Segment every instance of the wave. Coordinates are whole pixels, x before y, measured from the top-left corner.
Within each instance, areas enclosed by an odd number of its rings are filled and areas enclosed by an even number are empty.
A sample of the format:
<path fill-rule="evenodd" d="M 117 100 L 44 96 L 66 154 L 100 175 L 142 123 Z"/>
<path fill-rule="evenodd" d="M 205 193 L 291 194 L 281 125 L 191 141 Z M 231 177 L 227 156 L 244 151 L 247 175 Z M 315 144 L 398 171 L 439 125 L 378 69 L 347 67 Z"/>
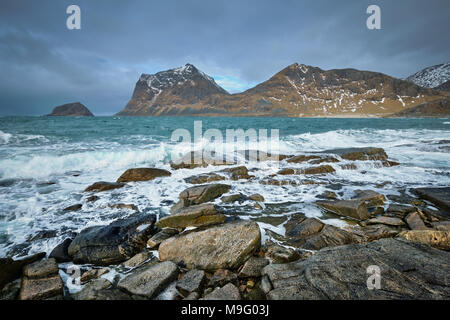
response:
<path fill-rule="evenodd" d="M 40 142 L 45 143 L 49 142 L 49 139 L 42 135 L 37 135 L 17 134 L 13 134 L 5 132 L 4 132 L 0 130 L 0 145 L 15 144 L 19 144 L 23 142 L 29 141 L 33 141 L 34 140 Z"/>

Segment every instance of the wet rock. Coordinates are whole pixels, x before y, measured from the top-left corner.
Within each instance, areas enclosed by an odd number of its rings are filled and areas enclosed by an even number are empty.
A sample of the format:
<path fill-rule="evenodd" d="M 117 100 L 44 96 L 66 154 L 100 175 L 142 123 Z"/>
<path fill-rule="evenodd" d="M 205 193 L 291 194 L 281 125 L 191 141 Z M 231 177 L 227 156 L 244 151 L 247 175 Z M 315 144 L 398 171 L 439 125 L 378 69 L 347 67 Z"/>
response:
<path fill-rule="evenodd" d="M 330 163 L 335 163 L 339 162 L 339 160 L 333 157 L 325 157 L 323 158 L 310 161 L 311 164 L 315 164 Z"/>
<path fill-rule="evenodd" d="M 248 174 L 248 170 L 247 167 L 243 166 L 238 166 L 240 167 L 235 167 L 223 169 L 224 170 L 219 171 L 219 173 L 224 173 L 229 174 L 231 179 L 233 180 L 248 179 L 252 177 Z"/>
<path fill-rule="evenodd" d="M 306 162 L 310 160 L 316 159 L 320 159 L 322 157 L 315 155 L 300 155 L 287 159 L 288 164 L 289 163 L 299 163 Z"/>
<path fill-rule="evenodd" d="M 262 273 L 268 276 L 274 288 L 268 294 L 268 299 L 279 300 L 313 299 L 352 300 L 383 299 L 443 299 L 448 298 L 450 292 L 448 275 L 450 271 L 449 258 L 449 253 L 426 246 L 402 240 L 392 239 L 383 239 L 365 244 L 358 244 L 335 247 L 321 250 L 308 259 L 288 264 L 272 264 L 265 267 Z M 381 290 L 368 290 L 367 284 L 368 276 L 367 268 L 374 265 L 380 266 L 382 274 Z"/>
<path fill-rule="evenodd" d="M 321 231 L 307 239 L 301 246 L 302 248 L 310 250 L 318 250 L 326 247 L 337 246 L 354 243 L 358 242 L 358 239 L 354 237 L 351 233 L 331 225 L 324 225 Z"/>
<path fill-rule="evenodd" d="M 174 213 L 159 220 L 155 225 L 159 228 L 175 228 L 198 227 L 211 225 L 215 224 L 219 224 L 225 222 L 226 217 L 223 215 L 218 213 L 214 204 L 208 203 L 202 203 L 204 204 L 194 205 L 180 209 Z"/>
<path fill-rule="evenodd" d="M 238 201 L 238 202 L 242 202 L 248 199 L 247 198 L 245 195 L 244 195 L 240 193 L 239 194 L 235 194 L 227 196 L 223 196 L 221 199 L 222 202 L 225 203 L 232 203 Z"/>
<path fill-rule="evenodd" d="M 260 277 L 261 275 L 261 271 L 265 266 L 269 264 L 269 260 L 264 258 L 251 257 L 243 266 L 239 274 L 240 279 L 241 278 Z"/>
<path fill-rule="evenodd" d="M 200 269 L 210 271 L 229 268 L 236 269 L 246 261 L 260 247 L 261 235 L 259 227 L 257 223 L 250 221 L 238 221 L 217 226 L 204 230 L 196 231 L 176 236 L 168 239 L 161 243 L 159 249 L 159 257 L 161 261 L 165 261 L 169 260 L 178 263 L 183 263 L 190 269 Z"/>
<path fill-rule="evenodd" d="M 23 275 L 29 278 L 42 278 L 51 275 L 57 274 L 59 269 L 55 259 L 51 258 L 50 259 L 46 259 L 35 262 L 24 267 L 23 271 Z"/>
<path fill-rule="evenodd" d="M 407 214 L 415 211 L 417 209 L 413 206 L 407 205 L 394 204 L 390 204 L 386 211 L 386 215 L 393 216 L 395 216 L 402 219 L 406 217 Z"/>
<path fill-rule="evenodd" d="M 281 161 L 285 159 L 290 158 L 293 156 L 291 155 L 285 155 L 281 154 L 269 153 L 263 151 L 257 150 L 250 150 L 246 149 L 248 150 L 239 150 L 238 149 L 237 154 L 242 157 L 247 161 Z"/>
<path fill-rule="evenodd" d="M 85 192 L 102 192 L 120 188 L 122 188 L 127 184 L 123 183 L 106 182 L 100 181 L 102 182 L 97 182 L 91 185 L 85 189 Z"/>
<path fill-rule="evenodd" d="M 82 208 L 82 204 L 76 204 L 65 208 L 63 211 L 68 212 L 73 211 L 77 211 L 81 209 Z"/>
<path fill-rule="evenodd" d="M 180 232 L 176 229 L 172 228 L 165 228 L 160 231 L 151 237 L 147 242 L 147 247 L 150 249 L 156 249 L 159 247 L 160 243 L 169 238 L 179 233 Z"/>
<path fill-rule="evenodd" d="M 34 279 L 26 277 L 23 277 L 19 297 L 20 300 L 40 300 L 63 294 L 63 283 L 61 278 L 57 273 L 56 275 L 48 276 L 47 277 Z"/>
<path fill-rule="evenodd" d="M 363 148 L 349 148 L 335 149 L 323 151 L 323 153 L 335 154 L 340 156 L 342 159 L 355 161 L 356 160 L 362 160 L 360 161 L 369 160 L 387 160 L 387 155 L 384 149 L 380 148 L 368 147 Z"/>
<path fill-rule="evenodd" d="M 253 201 L 264 202 L 265 200 L 263 196 L 259 194 L 255 193 L 257 194 L 253 194 L 249 196 L 249 199 Z"/>
<path fill-rule="evenodd" d="M 195 184 L 201 184 L 213 182 L 217 181 L 221 181 L 225 180 L 225 177 L 217 174 L 215 173 L 205 173 L 203 174 L 195 175 L 184 179 L 186 183 Z"/>
<path fill-rule="evenodd" d="M 375 225 L 367 226 L 361 229 L 353 229 L 352 232 L 356 237 L 360 237 L 360 242 L 368 242 L 385 238 L 391 238 L 397 235 L 400 231 L 395 228 L 389 226 L 380 224 Z"/>
<path fill-rule="evenodd" d="M 0 291 L 0 301 L 3 300 L 17 300 L 19 295 L 21 284 L 21 280 L 17 279 L 5 285 Z"/>
<path fill-rule="evenodd" d="M 426 226 L 418 213 L 419 212 L 413 212 L 409 214 L 408 215 L 405 220 L 411 230 L 426 230 L 430 228 L 426 227 Z"/>
<path fill-rule="evenodd" d="M 30 242 L 36 241 L 39 240 L 52 238 L 57 236 L 57 231 L 55 230 L 40 230 L 40 231 L 33 235 L 29 237 L 28 237 L 27 241 Z"/>
<path fill-rule="evenodd" d="M 233 284 L 229 283 L 221 288 L 218 288 L 213 291 L 200 300 L 241 300 L 239 289 L 235 286 Z"/>
<path fill-rule="evenodd" d="M 87 271 L 82 274 L 80 280 L 83 283 L 87 282 L 91 280 L 96 279 L 109 272 L 109 270 L 105 268 L 94 268 L 92 269 Z"/>
<path fill-rule="evenodd" d="M 204 285 L 206 280 L 206 276 L 204 270 L 195 270 L 195 269 L 187 272 L 181 279 L 177 281 L 176 287 L 183 296 L 188 296 L 190 293 L 195 292 L 201 293 L 201 291 Z"/>
<path fill-rule="evenodd" d="M 366 221 L 367 226 L 368 225 L 375 224 L 382 224 L 392 226 L 402 226 L 406 224 L 400 219 L 394 217 L 380 216 L 379 217 L 373 218 Z"/>
<path fill-rule="evenodd" d="M 302 239 L 308 238 L 312 235 L 320 232 L 324 228 L 324 223 L 315 218 L 306 218 L 302 215 L 294 214 L 286 224 L 285 226 L 286 230 L 286 235 L 297 238 Z"/>
<path fill-rule="evenodd" d="M 212 155 L 208 152 L 198 151 L 193 151 L 188 153 L 182 157 L 170 163 L 171 169 L 191 169 L 201 167 L 206 167 L 209 165 L 227 165 L 227 160 L 223 155 Z M 229 163 L 228 164 L 234 164 L 234 160 L 233 162 Z"/>
<path fill-rule="evenodd" d="M 279 171 L 278 174 L 283 175 L 291 175 L 298 174 L 296 175 L 303 174 L 309 175 L 318 174 L 322 174 L 331 173 L 335 172 L 335 170 L 332 166 L 328 165 L 324 165 L 320 166 L 312 167 L 301 169 L 286 168 Z"/>
<path fill-rule="evenodd" d="M 129 268 L 133 268 L 137 267 L 141 265 L 145 262 L 153 258 L 155 258 L 153 254 L 150 250 L 146 250 L 144 249 L 143 251 L 137 254 L 128 260 L 122 263 L 122 265 Z"/>
<path fill-rule="evenodd" d="M 8 283 L 18 278 L 22 275 L 23 267 L 27 265 L 35 262 L 40 260 L 46 256 L 46 252 L 44 252 L 29 256 L 25 258 L 17 260 L 14 260 L 10 258 L 0 258 L 0 290 Z"/>
<path fill-rule="evenodd" d="M 375 192 L 370 190 L 364 191 L 357 191 L 357 197 L 349 200 L 325 201 L 319 201 L 315 203 L 320 206 L 336 214 L 349 217 L 360 220 L 364 220 L 369 219 L 373 210 L 369 212 L 369 209 L 380 207 L 384 205 L 385 199 L 384 195 Z"/>
<path fill-rule="evenodd" d="M 321 198 L 330 199 L 337 199 L 337 196 L 335 192 L 330 191 L 327 191 L 323 192 L 320 196 Z"/>
<path fill-rule="evenodd" d="M 178 269 L 176 265 L 168 260 L 148 267 L 144 267 L 137 269 L 130 275 L 123 279 L 118 283 L 118 287 L 134 295 L 140 296 L 151 299 L 164 289 L 168 284 L 176 279 L 178 274 Z"/>
<path fill-rule="evenodd" d="M 49 258 L 54 258 L 57 262 L 61 263 L 63 262 L 67 262 L 71 261 L 71 258 L 68 253 L 68 248 L 73 240 L 71 238 L 67 238 L 61 243 L 56 246 L 51 252 L 49 256 Z"/>
<path fill-rule="evenodd" d="M 93 196 L 89 196 L 86 201 L 89 202 L 94 202 L 100 199 L 98 196 L 92 195 Z"/>
<path fill-rule="evenodd" d="M 167 170 L 155 168 L 132 168 L 134 169 L 129 169 L 124 172 L 117 180 L 118 183 L 130 182 L 147 181 L 155 179 L 155 178 L 171 176 L 171 173 Z"/>
<path fill-rule="evenodd" d="M 212 287 L 223 286 L 228 283 L 237 283 L 238 278 L 237 274 L 229 270 L 225 269 L 218 269 L 213 275 L 210 279 L 209 282 L 209 286 Z"/>
<path fill-rule="evenodd" d="M 180 201 L 179 202 L 172 211 L 175 211 L 183 207 L 187 207 L 192 205 L 196 205 L 211 201 L 219 197 L 230 190 L 231 186 L 224 184 L 209 184 L 205 185 L 195 186 L 187 189 L 180 193 L 179 197 Z"/>
<path fill-rule="evenodd" d="M 112 204 L 108 205 L 109 208 L 116 209 L 126 209 L 135 211 L 139 211 L 137 206 L 136 206 L 133 204 L 125 204 L 122 203 L 118 204 Z"/>
<path fill-rule="evenodd" d="M 107 265 L 124 261 L 130 258 L 144 248 L 148 239 L 154 232 L 154 224 L 156 216 L 149 214 L 147 215 L 140 215 L 130 218 L 116 221 L 107 226 L 98 226 L 90 227 L 84 230 L 74 238 L 68 249 L 69 254 L 75 263 L 89 263 L 97 265 Z"/>
<path fill-rule="evenodd" d="M 427 245 L 443 250 L 450 251 L 450 231 L 422 230 L 412 230 L 408 231 L 401 232 L 398 236 L 407 240 Z"/>
<path fill-rule="evenodd" d="M 300 254 L 295 250 L 278 245 L 273 243 L 268 243 L 267 248 L 266 256 L 273 260 L 276 263 L 281 263 L 279 264 L 288 263 L 294 261 L 295 261 L 301 258 Z"/>
<path fill-rule="evenodd" d="M 87 300 L 92 301 L 101 300 L 99 301 L 108 300 L 131 300 L 131 297 L 125 293 L 117 289 L 111 288 L 112 284 L 107 279 L 98 279 L 88 283 L 81 291 L 73 295 L 74 300 Z"/>
<path fill-rule="evenodd" d="M 412 191 L 419 195 L 423 199 L 427 200 L 431 202 L 440 208 L 447 211 L 445 216 L 450 219 L 450 187 L 445 187 L 443 188 L 423 188 L 413 189 Z"/>

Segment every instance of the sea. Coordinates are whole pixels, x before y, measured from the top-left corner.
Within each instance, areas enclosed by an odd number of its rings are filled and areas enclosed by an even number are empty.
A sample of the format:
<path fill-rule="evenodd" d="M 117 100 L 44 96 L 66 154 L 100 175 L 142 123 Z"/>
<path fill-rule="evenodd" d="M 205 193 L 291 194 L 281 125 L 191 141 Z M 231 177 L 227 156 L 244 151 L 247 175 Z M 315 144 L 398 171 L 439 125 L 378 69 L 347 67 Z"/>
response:
<path fill-rule="evenodd" d="M 325 191 L 333 191 L 342 199 L 351 198 L 358 189 L 374 190 L 387 196 L 398 195 L 413 187 L 450 186 L 450 119 L 363 119 L 331 118 L 266 118 L 165 117 L 0 117 L 0 257 L 19 257 L 42 251 L 49 253 L 58 243 L 89 226 L 104 225 L 116 220 L 144 213 L 154 213 L 160 216 L 169 214 L 170 207 L 177 201 L 179 193 L 191 186 L 183 179 L 196 174 L 217 171 L 224 168 L 212 166 L 190 169 L 171 170 L 169 162 L 190 150 L 205 150 L 222 142 L 203 138 L 188 142 L 173 141 L 172 136 L 177 129 L 186 130 L 194 135 L 194 123 L 201 123 L 203 131 L 211 129 L 225 133 L 227 129 L 255 129 L 278 130 L 279 153 L 289 155 L 313 153 L 336 148 L 363 147 L 383 147 L 391 160 L 399 162 L 399 166 L 383 167 L 372 161 L 359 161 L 355 170 L 344 170 L 336 163 L 330 163 L 337 172 L 308 177 L 316 184 L 280 185 L 261 184 L 261 180 L 276 174 L 287 163 L 272 161 L 244 163 L 256 178 L 249 180 L 225 181 L 233 186 L 230 193 L 261 194 L 266 200 L 257 209 L 247 203 L 235 204 L 234 210 L 244 219 L 257 219 L 261 229 L 283 234 L 283 217 L 299 212 L 337 226 L 343 226 L 349 222 L 337 217 L 328 217 L 314 204 Z M 129 183 L 125 188 L 99 193 L 96 202 L 87 202 L 88 195 L 83 189 L 97 181 L 115 181 L 125 170 L 137 167 L 154 167 L 170 170 L 173 175 L 146 182 Z M 110 207 L 118 203 L 135 205 L 137 210 Z M 63 211 L 67 206 L 83 204 L 79 211 Z M 243 150 L 252 148 L 246 140 L 236 147 Z M 264 222 L 264 217 L 279 218 L 278 222 Z M 288 178 L 302 180 L 306 177 L 296 176 Z"/>

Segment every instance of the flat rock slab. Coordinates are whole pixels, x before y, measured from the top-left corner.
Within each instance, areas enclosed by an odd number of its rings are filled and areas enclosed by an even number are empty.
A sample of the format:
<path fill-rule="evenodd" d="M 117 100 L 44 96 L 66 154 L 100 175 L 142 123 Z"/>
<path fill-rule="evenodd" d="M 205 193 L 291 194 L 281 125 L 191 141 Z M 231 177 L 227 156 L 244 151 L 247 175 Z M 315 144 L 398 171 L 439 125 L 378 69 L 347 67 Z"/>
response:
<path fill-rule="evenodd" d="M 431 202 L 447 212 L 440 214 L 445 214 L 445 217 L 450 219 L 450 187 L 445 187 L 443 188 L 421 188 L 413 189 L 412 191 L 419 195 L 422 198 Z"/>
<path fill-rule="evenodd" d="M 29 256 L 19 260 L 14 260 L 10 258 L 0 258 L 0 290 L 9 282 L 18 278 L 22 275 L 23 267 L 36 261 L 40 260 L 46 256 L 45 251 L 31 256 Z"/>
<path fill-rule="evenodd" d="M 178 267 L 173 263 L 169 261 L 165 261 L 148 267 L 143 267 L 138 269 L 130 275 L 123 279 L 118 283 L 118 287 L 132 294 L 144 297 L 150 299 L 156 295 L 166 287 L 172 281 L 176 280 L 178 273 Z"/>
<path fill-rule="evenodd" d="M 57 273 L 56 275 L 44 278 L 34 279 L 23 277 L 19 297 L 20 300 L 40 300 L 63 294 L 63 283 L 61 278 Z"/>
<path fill-rule="evenodd" d="M 174 213 L 159 220 L 155 225 L 159 228 L 175 228 L 198 227 L 221 223 L 225 222 L 226 218 L 223 214 L 218 214 L 215 205 L 210 203 L 203 203 L 205 204 L 195 205 L 180 209 Z"/>
<path fill-rule="evenodd" d="M 180 193 L 179 197 L 183 207 L 205 203 L 215 199 L 219 197 L 223 194 L 227 192 L 231 189 L 231 185 L 221 184 L 210 184 L 204 185 L 196 186 L 189 188 Z"/>
<path fill-rule="evenodd" d="M 202 270 L 198 270 L 194 269 L 187 272 L 181 279 L 177 281 L 176 287 L 184 296 L 188 296 L 190 293 L 195 292 L 200 292 L 206 280 L 206 275 L 204 271 Z"/>
<path fill-rule="evenodd" d="M 375 224 L 382 224 L 392 226 L 401 226 L 405 225 L 405 222 L 402 220 L 398 218 L 392 217 L 382 216 L 381 216 L 374 218 L 370 219 L 366 222 L 368 225 Z"/>
<path fill-rule="evenodd" d="M 269 260 L 264 258 L 252 257 L 246 261 L 246 262 L 240 272 L 239 275 L 240 278 L 259 277 L 261 276 L 261 271 L 265 266 L 269 264 Z"/>
<path fill-rule="evenodd" d="M 101 182 L 96 182 L 85 189 L 85 192 L 102 192 L 120 188 L 122 188 L 126 185 L 125 183 L 121 183 L 107 182 L 99 181 Z"/>
<path fill-rule="evenodd" d="M 42 278 L 50 275 L 54 275 L 58 273 L 58 266 L 55 259 L 51 258 L 35 262 L 31 264 L 24 267 L 23 271 L 23 275 L 29 278 Z"/>
<path fill-rule="evenodd" d="M 125 261 L 142 250 L 145 246 L 148 239 L 154 232 L 154 224 L 156 217 L 150 214 L 137 215 L 139 216 L 126 219 L 118 220 L 106 226 L 96 226 L 88 228 L 80 232 L 69 245 L 68 252 L 75 263 L 89 263 L 97 265 L 107 265 Z"/>
<path fill-rule="evenodd" d="M 214 173 L 205 173 L 203 174 L 195 175 L 184 179 L 186 183 L 195 184 L 203 184 L 217 181 L 221 181 L 225 180 L 225 177 L 221 175 Z"/>
<path fill-rule="evenodd" d="M 268 298 L 276 300 L 327 299 L 337 300 L 342 299 L 358 300 L 373 299 L 448 299 L 450 295 L 450 279 L 448 275 L 450 271 L 450 253 L 427 246 L 399 239 L 384 239 L 364 244 L 356 244 L 323 249 L 307 259 L 287 264 L 272 264 L 265 267 L 262 273 L 269 277 L 274 288 L 268 294 Z M 370 266 L 379 266 L 381 271 L 381 290 L 369 290 L 367 284 L 369 276 L 366 269 Z"/>
<path fill-rule="evenodd" d="M 382 206 L 385 201 L 384 195 L 375 192 L 370 190 L 363 191 L 359 191 L 356 197 L 349 200 L 325 201 L 319 201 L 315 203 L 329 211 L 342 216 L 345 216 L 360 220 L 365 220 L 370 218 L 371 214 L 367 208 Z"/>
<path fill-rule="evenodd" d="M 230 283 L 224 286 L 225 287 L 215 289 L 214 291 L 210 293 L 200 300 L 241 300 L 241 295 L 240 297 L 239 289 L 234 285 Z"/>
<path fill-rule="evenodd" d="M 246 261 L 252 254 L 260 248 L 261 236 L 260 229 L 257 223 L 250 221 L 238 221 L 217 226 L 204 230 L 196 231 L 175 236 L 166 240 L 159 245 L 159 257 L 161 261 L 171 261 L 184 264 L 188 269 L 200 269 L 210 271 L 214 271 L 220 269 L 236 269 Z"/>
<path fill-rule="evenodd" d="M 118 179 L 117 182 L 119 183 L 130 182 L 147 181 L 155 179 L 155 178 L 171 176 L 171 172 L 167 170 L 155 168 L 135 168 L 126 170 Z"/>
<path fill-rule="evenodd" d="M 421 218 L 418 212 L 413 212 L 409 214 L 408 215 L 405 220 L 406 220 L 408 227 L 412 230 L 427 230 L 429 229 L 425 224 Z"/>
<path fill-rule="evenodd" d="M 408 240 L 411 241 L 428 245 L 443 250 L 450 251 L 450 231 L 422 230 L 412 230 L 410 231 L 406 231 L 399 234 L 399 236 Z"/>
<path fill-rule="evenodd" d="M 179 233 L 180 232 L 176 229 L 170 228 L 164 228 L 151 237 L 147 242 L 147 246 L 149 249 L 153 249 L 157 248 L 160 244 L 160 243 L 169 238 Z"/>

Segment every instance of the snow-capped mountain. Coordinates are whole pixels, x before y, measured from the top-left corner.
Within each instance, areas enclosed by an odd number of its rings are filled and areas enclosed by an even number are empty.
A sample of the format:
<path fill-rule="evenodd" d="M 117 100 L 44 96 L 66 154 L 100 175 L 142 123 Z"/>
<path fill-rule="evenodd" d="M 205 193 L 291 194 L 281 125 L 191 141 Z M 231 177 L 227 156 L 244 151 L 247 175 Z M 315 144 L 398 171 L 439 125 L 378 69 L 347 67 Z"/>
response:
<path fill-rule="evenodd" d="M 137 83 L 131 100 L 118 115 L 155 116 L 274 116 L 314 116 L 379 117 L 398 112 L 417 105 L 442 98 L 444 94 L 439 91 L 421 87 L 413 83 L 391 77 L 381 73 L 348 69 L 323 70 L 316 67 L 295 63 L 282 70 L 266 81 L 242 93 L 230 94 L 223 89 L 210 77 L 189 63 L 183 67 L 157 73 L 153 75 L 142 74 Z"/>
<path fill-rule="evenodd" d="M 445 63 L 437 65 L 426 68 L 406 78 L 406 80 L 414 83 L 420 86 L 427 88 L 436 88 L 450 80 L 450 62 Z"/>

